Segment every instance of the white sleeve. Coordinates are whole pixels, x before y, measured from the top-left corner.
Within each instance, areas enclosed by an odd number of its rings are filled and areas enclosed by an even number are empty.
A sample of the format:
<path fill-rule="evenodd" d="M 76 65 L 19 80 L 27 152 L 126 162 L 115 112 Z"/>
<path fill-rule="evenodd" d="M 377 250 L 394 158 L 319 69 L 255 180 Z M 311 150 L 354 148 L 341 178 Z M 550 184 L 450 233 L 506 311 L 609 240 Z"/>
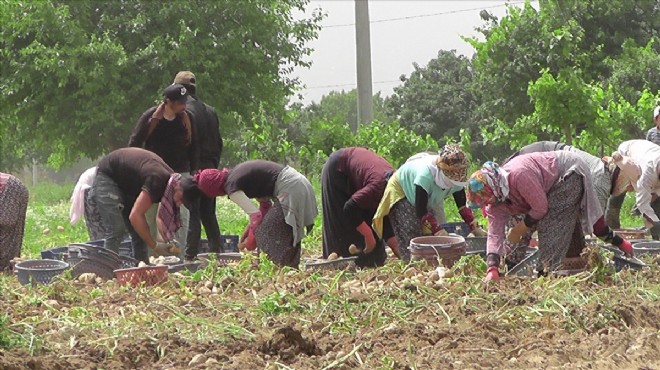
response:
<path fill-rule="evenodd" d="M 658 181 L 658 175 L 657 171 L 654 167 L 652 161 L 648 161 L 644 166 L 640 177 L 637 182 L 636 201 L 636 206 L 641 213 L 656 223 L 660 221 L 660 220 L 651 206 L 652 198 L 652 194 L 654 191 L 655 186 Z"/>
<path fill-rule="evenodd" d="M 230 200 L 231 200 L 243 209 L 245 213 L 249 215 L 258 212 L 259 210 L 243 191 L 238 191 L 233 193 L 228 196 Z"/>

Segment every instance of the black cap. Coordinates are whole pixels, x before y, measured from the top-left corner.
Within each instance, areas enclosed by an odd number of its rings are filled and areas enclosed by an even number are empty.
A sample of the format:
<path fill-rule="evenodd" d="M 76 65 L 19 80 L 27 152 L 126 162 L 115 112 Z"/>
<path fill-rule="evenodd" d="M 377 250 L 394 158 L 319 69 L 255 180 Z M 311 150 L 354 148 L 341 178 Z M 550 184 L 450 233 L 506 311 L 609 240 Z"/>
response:
<path fill-rule="evenodd" d="M 185 103 L 187 100 L 188 92 L 185 86 L 178 84 L 173 84 L 164 89 L 163 98 L 171 100 L 169 101 L 180 102 Z"/>

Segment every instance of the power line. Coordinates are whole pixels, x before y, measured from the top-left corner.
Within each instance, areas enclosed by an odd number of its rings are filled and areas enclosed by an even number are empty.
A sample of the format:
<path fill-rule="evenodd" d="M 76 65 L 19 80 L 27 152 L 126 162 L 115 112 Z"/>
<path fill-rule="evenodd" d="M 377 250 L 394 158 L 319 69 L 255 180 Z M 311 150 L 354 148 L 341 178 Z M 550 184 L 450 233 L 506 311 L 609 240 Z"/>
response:
<path fill-rule="evenodd" d="M 346 84 L 328 85 L 304 87 L 305 90 L 316 89 L 326 88 L 345 87 L 356 87 L 356 83 L 350 83 Z M 374 84 L 381 84 L 388 83 L 401 82 L 401 80 L 390 80 L 386 81 L 378 81 L 372 83 Z"/>
<path fill-rule="evenodd" d="M 370 21 L 369 24 L 377 23 L 381 23 L 420 18 L 459 13 L 471 11 L 484 10 L 488 9 L 497 8 L 509 5 L 516 5 L 525 3 L 525 1 L 518 1 L 505 4 L 501 4 L 487 7 L 482 7 L 456 10 L 436 13 L 415 15 L 402 17 L 383 19 Z M 331 28 L 342 27 L 355 26 L 355 23 L 348 23 L 346 24 L 338 24 L 332 25 L 322 26 L 322 28 Z"/>

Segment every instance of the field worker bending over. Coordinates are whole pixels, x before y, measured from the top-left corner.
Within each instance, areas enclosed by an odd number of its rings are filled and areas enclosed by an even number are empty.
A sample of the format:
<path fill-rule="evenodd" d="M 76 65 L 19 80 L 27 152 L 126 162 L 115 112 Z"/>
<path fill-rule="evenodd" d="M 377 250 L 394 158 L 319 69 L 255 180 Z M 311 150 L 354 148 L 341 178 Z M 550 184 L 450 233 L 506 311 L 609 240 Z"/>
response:
<path fill-rule="evenodd" d="M 300 261 L 302 239 L 305 233 L 311 231 L 315 218 L 318 213 L 314 190 L 306 177 L 291 167 L 265 160 L 255 160 L 242 163 L 231 169 L 205 169 L 195 175 L 194 180 L 199 190 L 206 196 L 213 197 L 226 195 L 249 215 L 250 221 L 241 238 L 239 247 L 254 251 L 257 247 L 267 255 L 269 259 L 279 265 L 297 268 Z M 250 199 L 257 199 L 260 205 L 258 209 Z"/>
<path fill-rule="evenodd" d="M 29 195 L 27 187 L 17 178 L 9 174 L 0 172 L 0 271 L 8 271 L 10 268 L 10 261 L 15 258 L 20 256 L 23 241 L 26 216 Z"/>
<path fill-rule="evenodd" d="M 372 228 L 371 223 L 385 190 L 388 177 L 395 170 L 384 158 L 365 148 L 351 147 L 338 150 L 331 154 L 323 167 L 321 178 L 323 211 L 323 255 L 326 259 L 332 252 L 342 257 L 348 257 L 352 255 L 348 248 L 353 244 L 363 252 L 358 254 L 356 265 L 360 267 L 370 267 L 383 266 L 387 257 L 383 240 L 387 240 L 394 252 L 398 255 L 398 244 L 390 227 L 385 229 L 383 239 L 379 238 Z"/>
<path fill-rule="evenodd" d="M 112 152 L 100 160 L 95 180 L 91 188 L 90 199 L 98 210 L 106 230 L 104 247 L 118 254 L 120 243 L 127 228 L 132 240 L 135 258 L 148 263 L 147 245 L 156 255 L 178 255 L 179 253 L 171 248 L 176 231 L 182 226 L 179 207 L 184 203 L 184 189 L 186 182 L 182 183 L 181 175 L 175 172 L 155 153 L 139 148 L 122 148 Z M 157 226 L 164 243 L 157 243 L 154 239 L 146 219 L 146 213 L 152 205 L 159 203 Z M 187 186 L 193 186 L 192 180 L 188 179 Z M 186 196 L 191 193 L 186 191 Z"/>
<path fill-rule="evenodd" d="M 564 143 L 551 141 L 541 141 L 530 144 L 524 147 L 505 160 L 502 166 L 506 165 L 510 160 L 520 155 L 561 150 L 571 152 L 577 154 L 587 165 L 589 169 L 596 196 L 599 204 L 602 210 L 608 209 L 608 205 L 609 199 L 625 193 L 627 188 L 630 184 L 630 180 L 625 176 L 620 176 L 620 171 L 609 157 L 601 158 L 595 156 Z M 506 261 L 507 265 L 510 269 L 525 258 L 527 249 L 533 233 L 534 229 L 530 228 L 522 237 L 520 242 L 513 244 L 505 239 Z M 509 229 L 519 222 L 523 221 L 525 215 L 522 214 L 511 217 L 507 225 Z M 612 228 L 618 227 L 609 224 L 609 217 L 606 217 L 606 224 Z M 617 222 L 619 216 L 617 208 L 616 213 Z"/>
<path fill-rule="evenodd" d="M 400 258 L 405 261 L 409 261 L 411 256 L 408 248 L 411 239 L 425 235 L 446 235 L 447 233 L 440 225 L 431 211 L 439 202 L 444 202 L 445 198 L 452 194 L 462 218 L 469 226 L 474 235 L 485 235 L 484 231 L 478 227 L 471 210 L 466 207 L 465 185 L 467 180 L 468 158 L 458 145 L 446 145 L 439 155 L 422 157 L 403 164 L 389 179 L 385 192 L 373 220 L 373 227 L 379 236 L 383 237 L 387 215 L 399 246 Z"/>
<path fill-rule="evenodd" d="M 620 168 L 622 174 L 630 179 L 632 189 L 636 192 L 636 208 L 643 215 L 645 226 L 650 230 L 652 237 L 656 240 L 660 239 L 660 199 L 657 198 L 660 193 L 660 181 L 659 177 L 660 171 L 660 146 L 645 140 L 630 140 L 622 143 L 612 155 L 613 162 Z"/>
<path fill-rule="evenodd" d="M 468 185 L 467 197 L 471 208 L 484 208 L 489 221 L 487 248 L 487 273 L 485 281 L 498 280 L 500 257 L 504 252 L 505 226 L 513 215 L 524 214 L 524 220 L 516 224 L 505 237 L 512 243 L 518 243 L 523 235 L 531 228 L 537 228 L 539 240 L 539 263 L 537 267 L 540 275 L 557 269 L 565 257 L 578 257 L 585 246 L 584 235 L 593 233 L 601 239 L 618 247 L 628 255 L 632 255 L 632 246 L 630 242 L 615 234 L 605 223 L 603 213 L 596 195 L 588 166 L 578 154 L 566 151 L 556 151 L 543 153 L 533 153 L 517 156 L 501 167 L 493 162 L 488 162 L 471 176 Z"/>

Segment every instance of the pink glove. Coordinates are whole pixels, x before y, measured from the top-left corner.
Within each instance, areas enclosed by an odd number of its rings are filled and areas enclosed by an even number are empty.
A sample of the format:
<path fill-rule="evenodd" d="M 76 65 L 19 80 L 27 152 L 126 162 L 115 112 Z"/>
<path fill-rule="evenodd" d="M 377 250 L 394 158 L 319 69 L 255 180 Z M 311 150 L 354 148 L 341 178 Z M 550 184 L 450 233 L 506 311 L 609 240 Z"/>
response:
<path fill-rule="evenodd" d="M 421 219 L 420 221 L 423 233 L 426 235 L 434 235 L 444 229 L 438 223 L 434 216 L 428 211 Z"/>

